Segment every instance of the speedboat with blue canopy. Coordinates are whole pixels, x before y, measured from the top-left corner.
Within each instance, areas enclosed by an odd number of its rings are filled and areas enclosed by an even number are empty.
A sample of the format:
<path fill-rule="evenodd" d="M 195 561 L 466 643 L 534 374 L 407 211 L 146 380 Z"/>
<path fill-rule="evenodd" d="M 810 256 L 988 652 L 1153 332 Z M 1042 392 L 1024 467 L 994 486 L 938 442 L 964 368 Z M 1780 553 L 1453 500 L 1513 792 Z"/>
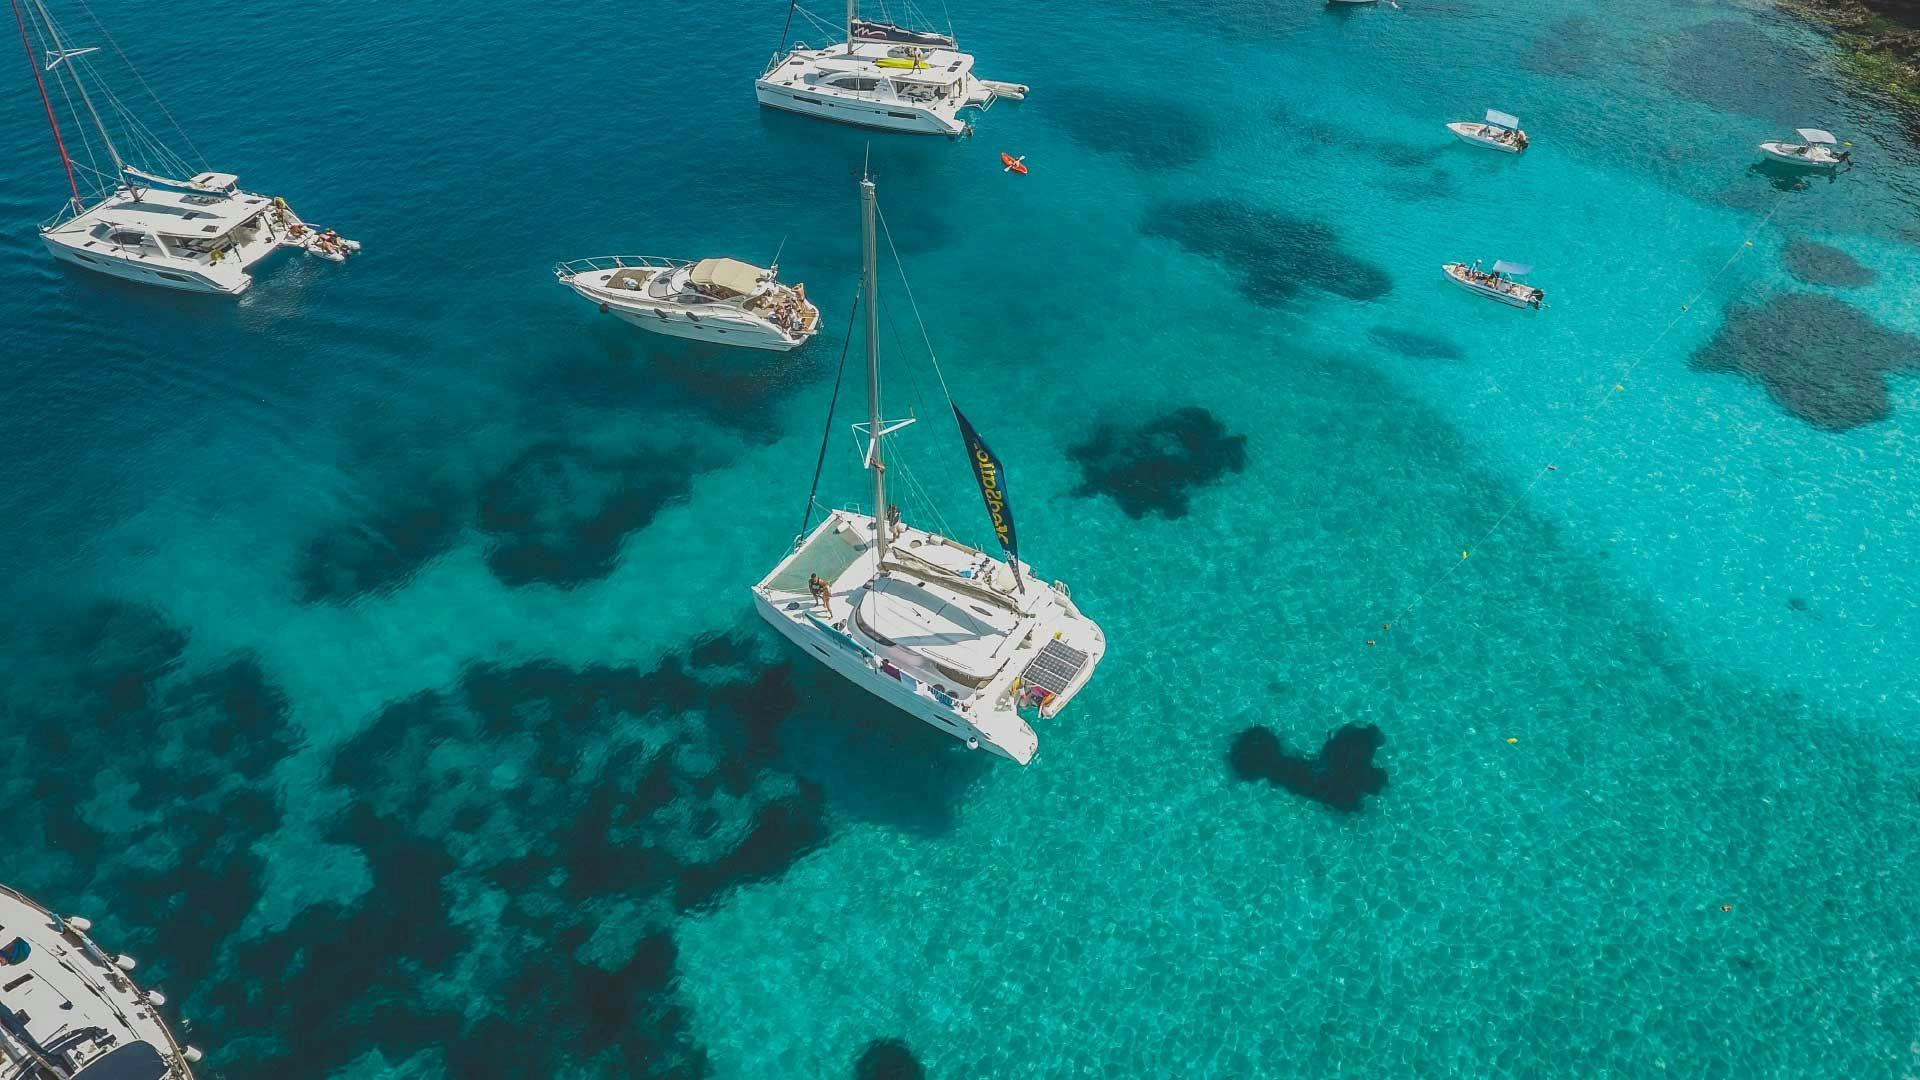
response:
<path fill-rule="evenodd" d="M 1527 149 L 1529 141 L 1516 116 L 1488 108 L 1483 122 L 1451 122 L 1446 127 L 1463 141 L 1505 153 L 1519 154 Z"/>
<path fill-rule="evenodd" d="M 1829 131 L 1811 128 L 1800 128 L 1795 130 L 1801 141 L 1772 141 L 1759 144 L 1759 148 L 1770 159 L 1808 168 L 1831 169 L 1851 162 L 1850 152 L 1840 148 L 1839 140 Z"/>
<path fill-rule="evenodd" d="M 1473 293 L 1511 306 L 1539 309 L 1545 296 L 1542 290 L 1515 279 L 1531 274 L 1533 266 L 1497 259 L 1489 270 L 1483 270 L 1478 259 L 1471 266 L 1461 262 L 1444 264 L 1443 271 L 1449 280 Z"/>

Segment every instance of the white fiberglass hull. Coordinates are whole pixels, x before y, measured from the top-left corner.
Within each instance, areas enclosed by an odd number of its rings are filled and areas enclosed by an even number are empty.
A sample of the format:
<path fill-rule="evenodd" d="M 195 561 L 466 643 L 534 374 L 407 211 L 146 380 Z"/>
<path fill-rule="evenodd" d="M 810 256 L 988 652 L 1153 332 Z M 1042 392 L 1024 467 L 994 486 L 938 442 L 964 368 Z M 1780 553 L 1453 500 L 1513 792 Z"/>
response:
<path fill-rule="evenodd" d="M 1447 124 L 1449 130 L 1463 141 L 1478 146 L 1510 154 L 1519 154 L 1524 150 L 1524 146 L 1507 142 L 1489 133 L 1487 126 L 1482 124 L 1463 122 L 1456 122 Z"/>
<path fill-rule="evenodd" d="M 818 660 L 839 675 L 898 709 L 975 748 L 985 750 L 1023 765 L 1031 760 L 1034 749 L 1003 747 L 974 729 L 964 719 L 936 703 L 920 696 L 895 679 L 878 673 L 862 658 L 812 624 L 798 622 L 775 606 L 766 596 L 756 593 L 756 608 L 764 619 L 801 650 Z"/>
<path fill-rule="evenodd" d="M 601 287 L 609 276 L 607 271 L 595 271 L 590 274 L 564 275 L 559 279 L 576 294 L 623 321 L 648 332 L 683 339 L 774 352 L 788 352 L 809 340 L 817 323 L 817 311 L 809 304 L 804 309 L 811 318 L 791 333 L 762 318 L 730 306 L 702 305 L 699 311 L 667 298 L 646 297 L 643 293 Z"/>
<path fill-rule="evenodd" d="M 1469 292 L 1518 308 L 1538 308 L 1544 295 L 1542 291 L 1530 286 L 1519 285 L 1509 280 L 1504 283 L 1519 292 L 1493 287 L 1468 277 L 1465 268 L 1459 264 L 1449 264 L 1442 269 L 1448 279 Z"/>
<path fill-rule="evenodd" d="M 1810 147 L 1800 144 L 1777 142 L 1759 143 L 1759 148 L 1769 159 L 1805 168 L 1818 169 L 1833 169 L 1841 163 L 1836 153 L 1823 147 Z"/>
<path fill-rule="evenodd" d="M 638 328 L 665 336 L 768 351 L 787 352 L 803 343 L 804 339 L 794 340 L 774 330 L 750 323 L 701 318 L 685 312 L 659 308 L 637 310 L 608 305 L 610 313 Z"/>
<path fill-rule="evenodd" d="M 43 241 L 51 254 L 62 262 L 95 272 L 133 282 L 182 291 L 207 294 L 238 295 L 250 288 L 253 282 L 251 275 L 237 269 L 222 273 L 218 269 L 200 266 L 133 251 L 123 251 L 108 246 L 98 250 L 80 251 L 54 233 L 42 233 Z"/>
<path fill-rule="evenodd" d="M 864 100 L 858 97 L 835 95 L 811 88 L 785 86 L 762 78 L 756 84 L 756 96 L 761 105 L 783 111 L 865 128 L 911 134 L 958 136 L 965 133 L 968 124 L 957 116 L 957 109 L 935 110 L 899 102 Z"/>

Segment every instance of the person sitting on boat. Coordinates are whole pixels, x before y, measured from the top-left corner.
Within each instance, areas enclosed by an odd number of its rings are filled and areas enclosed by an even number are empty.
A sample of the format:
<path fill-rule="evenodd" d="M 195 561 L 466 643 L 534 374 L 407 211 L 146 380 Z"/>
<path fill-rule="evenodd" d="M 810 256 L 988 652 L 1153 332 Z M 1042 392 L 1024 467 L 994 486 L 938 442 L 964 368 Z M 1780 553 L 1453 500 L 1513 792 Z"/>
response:
<path fill-rule="evenodd" d="M 831 593 L 829 584 L 816 574 L 810 574 L 809 589 L 817 603 L 825 610 L 831 611 Z"/>

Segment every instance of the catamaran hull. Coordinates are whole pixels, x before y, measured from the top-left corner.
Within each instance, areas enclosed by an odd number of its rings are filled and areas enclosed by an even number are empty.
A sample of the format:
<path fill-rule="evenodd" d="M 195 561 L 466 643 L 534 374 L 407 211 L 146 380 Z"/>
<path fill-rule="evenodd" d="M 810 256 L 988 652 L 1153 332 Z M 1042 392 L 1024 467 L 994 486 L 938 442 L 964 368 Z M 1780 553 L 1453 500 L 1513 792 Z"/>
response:
<path fill-rule="evenodd" d="M 1031 761 L 1031 751 L 1022 757 L 990 740 L 959 717 L 909 690 L 896 680 L 879 673 L 840 643 L 830 640 L 810 623 L 802 624 L 777 608 L 767 597 L 756 592 L 755 605 L 761 616 L 789 641 L 848 681 L 860 687 L 894 707 L 975 748 L 985 750 L 1023 765 Z"/>
<path fill-rule="evenodd" d="M 121 255 L 111 251 L 79 252 L 51 236 L 43 234 L 43 241 L 51 254 L 58 260 L 83 269 L 137 283 L 180 291 L 209 294 L 240 295 L 254 284 L 250 275 L 240 272 L 230 277 L 215 277 L 189 267 L 157 265 L 136 255 Z"/>
<path fill-rule="evenodd" d="M 756 94 L 759 101 L 765 107 L 864 128 L 902 133 L 956 137 L 966 132 L 967 124 L 956 115 L 946 115 L 897 103 L 867 101 L 855 98 L 835 96 L 782 86 L 763 79 L 756 82 Z"/>

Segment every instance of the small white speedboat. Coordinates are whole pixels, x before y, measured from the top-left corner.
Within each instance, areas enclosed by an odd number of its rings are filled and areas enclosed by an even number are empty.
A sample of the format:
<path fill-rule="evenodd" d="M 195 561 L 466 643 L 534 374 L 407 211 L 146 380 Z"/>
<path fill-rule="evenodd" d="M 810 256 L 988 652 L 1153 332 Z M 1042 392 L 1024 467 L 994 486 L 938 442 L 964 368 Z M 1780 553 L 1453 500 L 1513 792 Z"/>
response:
<path fill-rule="evenodd" d="M 1490 271 L 1482 271 L 1477 264 L 1471 266 L 1459 262 L 1444 264 L 1443 271 L 1450 280 L 1469 291 L 1511 306 L 1536 309 L 1542 306 L 1544 291 L 1514 279 L 1531 273 L 1532 266 L 1496 260 Z"/>
<path fill-rule="evenodd" d="M 777 268 L 763 268 L 732 259 L 704 259 L 697 262 L 649 257 L 623 256 L 575 260 L 554 268 L 556 279 L 604 312 L 657 334 L 785 353 L 810 339 L 819 329 L 819 310 L 807 300 L 802 284 L 788 285 L 777 280 Z"/>
<path fill-rule="evenodd" d="M 1796 130 L 1803 142 L 1774 141 L 1759 143 L 1759 149 L 1771 159 L 1803 167 L 1829 169 L 1851 163 L 1850 153 L 1838 148 L 1838 141 L 1832 133 L 1819 129 L 1801 128 Z"/>
<path fill-rule="evenodd" d="M 1485 122 L 1452 122 L 1446 126 L 1459 138 L 1466 142 L 1507 153 L 1520 154 L 1528 148 L 1529 138 L 1520 128 L 1518 118 L 1500 111 L 1490 109 L 1485 112 Z"/>

